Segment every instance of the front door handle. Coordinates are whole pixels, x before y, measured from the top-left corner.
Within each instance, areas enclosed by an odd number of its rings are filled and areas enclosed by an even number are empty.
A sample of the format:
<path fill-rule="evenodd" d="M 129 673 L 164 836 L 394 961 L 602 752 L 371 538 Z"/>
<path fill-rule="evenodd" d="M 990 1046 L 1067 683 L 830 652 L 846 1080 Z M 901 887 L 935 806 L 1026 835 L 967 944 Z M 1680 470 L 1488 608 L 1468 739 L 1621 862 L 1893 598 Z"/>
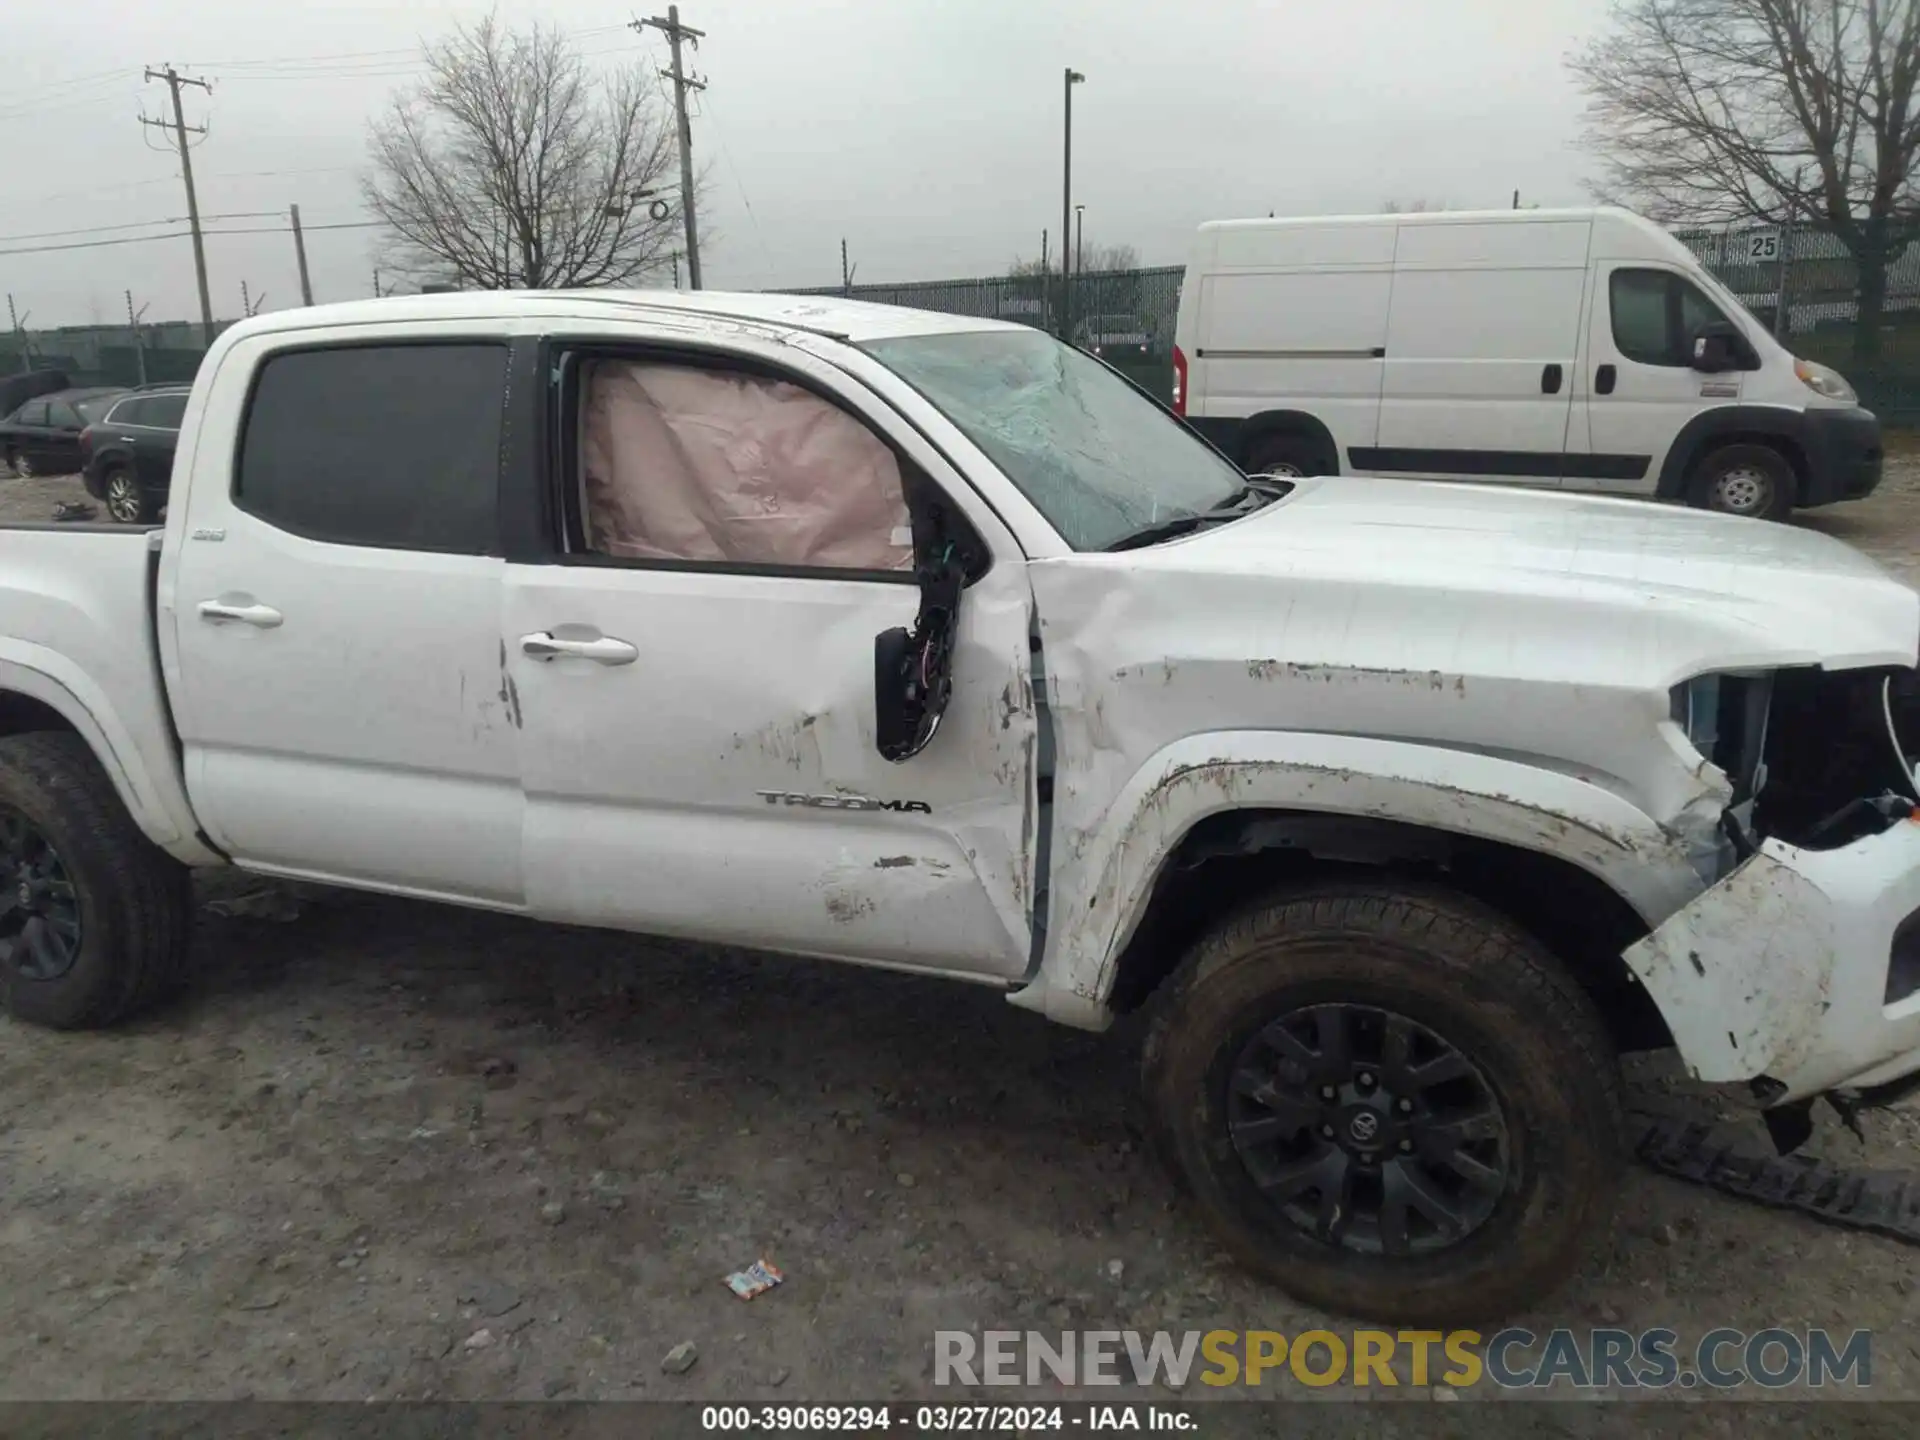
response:
<path fill-rule="evenodd" d="M 1559 393 L 1563 379 L 1562 366 L 1556 362 L 1544 366 L 1542 374 L 1541 385 L 1542 393 L 1551 395 Z"/>
<path fill-rule="evenodd" d="M 630 643 L 612 636 L 589 639 L 574 639 L 557 637 L 548 631 L 523 636 L 520 643 L 524 654 L 543 661 L 561 657 L 575 657 L 589 659 L 607 666 L 630 664 L 637 659 L 638 649 Z"/>
<path fill-rule="evenodd" d="M 1597 394 L 1608 395 L 1614 392 L 1617 376 L 1616 367 L 1611 363 L 1599 366 L 1596 372 L 1594 389 Z"/>
<path fill-rule="evenodd" d="M 259 604 L 234 605 L 210 600 L 199 602 L 198 613 L 201 619 L 214 623 L 235 621 L 264 629 L 275 628 L 283 623 L 283 614 L 271 607 Z"/>

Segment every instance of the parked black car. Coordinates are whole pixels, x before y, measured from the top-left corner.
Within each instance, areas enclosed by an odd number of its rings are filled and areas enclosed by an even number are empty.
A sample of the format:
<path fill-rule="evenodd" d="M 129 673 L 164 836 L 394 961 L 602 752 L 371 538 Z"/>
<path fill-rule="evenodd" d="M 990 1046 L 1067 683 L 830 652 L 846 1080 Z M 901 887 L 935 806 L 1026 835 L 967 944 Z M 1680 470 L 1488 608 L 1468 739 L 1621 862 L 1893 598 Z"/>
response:
<path fill-rule="evenodd" d="M 0 422 L 0 454 L 15 475 L 66 474 L 81 469 L 80 435 L 85 426 L 101 419 L 124 389 L 100 387 L 61 390 L 28 400 Z"/>
<path fill-rule="evenodd" d="M 176 444 L 190 389 L 189 385 L 149 387 L 122 394 L 103 418 L 88 426 L 79 437 L 84 460 L 83 483 L 90 494 L 103 501 L 110 516 L 121 523 L 147 523 L 155 519 L 166 502 Z"/>

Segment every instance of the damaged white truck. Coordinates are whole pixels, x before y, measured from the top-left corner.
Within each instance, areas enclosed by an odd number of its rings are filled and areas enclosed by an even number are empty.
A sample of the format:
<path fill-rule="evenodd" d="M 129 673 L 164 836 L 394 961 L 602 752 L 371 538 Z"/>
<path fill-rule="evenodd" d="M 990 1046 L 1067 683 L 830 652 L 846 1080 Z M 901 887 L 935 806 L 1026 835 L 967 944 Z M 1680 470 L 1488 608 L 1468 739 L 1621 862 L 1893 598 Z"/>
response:
<path fill-rule="evenodd" d="M 16 1019 L 69 1028 L 113 1022 L 183 981 L 191 867 L 220 865 L 597 925 L 913 970 L 1002 988 L 1015 1004 L 1090 1030 L 1149 1007 L 1144 1093 L 1165 1155 L 1233 1255 L 1329 1310 L 1428 1324 L 1484 1319 L 1539 1300 L 1605 1231 L 1623 1152 L 1618 1052 L 1671 1044 L 1702 1079 L 1747 1082 L 1786 1138 L 1811 1099 L 1884 1103 L 1920 1072 L 1920 829 L 1903 710 L 1920 640 L 1920 600 L 1839 541 L 1777 525 L 1628 501 L 1353 478 L 1250 479 L 1102 363 L 1015 325 L 810 298 L 589 293 L 427 296 L 261 316 L 225 331 L 203 364 L 185 416 L 164 530 L 16 526 L 0 531 L 0 987 Z"/>

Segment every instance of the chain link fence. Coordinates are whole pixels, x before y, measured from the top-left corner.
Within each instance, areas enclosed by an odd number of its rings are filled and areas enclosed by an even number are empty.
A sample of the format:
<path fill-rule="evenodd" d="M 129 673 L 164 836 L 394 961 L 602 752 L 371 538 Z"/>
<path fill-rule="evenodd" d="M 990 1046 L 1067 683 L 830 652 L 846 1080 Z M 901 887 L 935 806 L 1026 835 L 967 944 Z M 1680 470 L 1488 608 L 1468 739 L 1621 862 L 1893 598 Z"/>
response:
<path fill-rule="evenodd" d="M 130 386 L 143 383 L 192 381 L 206 349 L 197 322 L 171 322 L 140 326 L 137 333 L 126 326 L 90 326 L 0 333 L 0 376 L 35 370 L 63 371 L 73 386 Z M 226 327 L 217 321 L 216 330 Z"/>

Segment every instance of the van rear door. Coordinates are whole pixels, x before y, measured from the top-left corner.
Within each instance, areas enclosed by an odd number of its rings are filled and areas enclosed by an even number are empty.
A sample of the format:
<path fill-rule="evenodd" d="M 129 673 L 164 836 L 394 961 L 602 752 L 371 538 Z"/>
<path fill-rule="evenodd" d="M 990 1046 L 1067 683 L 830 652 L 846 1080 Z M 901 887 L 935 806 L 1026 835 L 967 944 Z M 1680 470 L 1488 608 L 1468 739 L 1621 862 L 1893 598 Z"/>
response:
<path fill-rule="evenodd" d="M 1590 224 L 1586 220 L 1457 222 L 1435 219 L 1399 225 L 1377 444 L 1352 456 L 1354 470 L 1388 476 L 1559 485 L 1577 360 Z"/>
<path fill-rule="evenodd" d="M 1219 439 L 1243 464 L 1248 458 L 1245 443 L 1257 435 L 1236 422 L 1279 412 L 1310 415 L 1326 426 L 1340 457 L 1375 442 L 1391 280 L 1393 228 L 1390 223 L 1341 221 L 1324 224 L 1222 226 L 1207 232 L 1214 248 L 1197 285 L 1198 319 L 1191 349 L 1182 346 L 1188 362 L 1189 414 L 1201 431 Z"/>

